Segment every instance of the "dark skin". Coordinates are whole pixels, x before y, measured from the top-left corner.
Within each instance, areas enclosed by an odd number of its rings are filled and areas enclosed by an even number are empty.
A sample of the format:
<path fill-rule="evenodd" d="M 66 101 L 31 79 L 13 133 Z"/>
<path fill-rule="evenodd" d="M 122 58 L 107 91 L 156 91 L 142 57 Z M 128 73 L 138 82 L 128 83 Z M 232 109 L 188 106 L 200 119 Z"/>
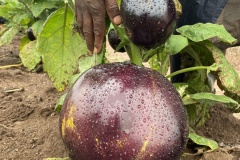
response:
<path fill-rule="evenodd" d="M 121 24 L 122 18 L 121 20 L 120 11 L 117 2 L 117 0 L 75 0 L 75 14 L 78 28 L 78 32 L 82 35 L 86 42 L 88 50 L 88 54 L 92 55 L 93 54 L 99 53 L 101 51 L 104 38 L 105 34 L 105 20 L 106 14 L 108 15 L 113 24 L 117 25 Z"/>

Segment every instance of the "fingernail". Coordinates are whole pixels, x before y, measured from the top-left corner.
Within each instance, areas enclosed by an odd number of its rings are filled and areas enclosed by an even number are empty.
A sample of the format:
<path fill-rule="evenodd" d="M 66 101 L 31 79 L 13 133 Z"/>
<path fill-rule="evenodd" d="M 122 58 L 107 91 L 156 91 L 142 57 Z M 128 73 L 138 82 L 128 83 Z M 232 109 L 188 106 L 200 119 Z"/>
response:
<path fill-rule="evenodd" d="M 92 56 L 93 55 L 92 51 L 88 50 L 88 55 Z"/>
<path fill-rule="evenodd" d="M 121 16 L 119 15 L 115 17 L 114 18 L 113 20 L 114 24 L 118 25 L 121 24 L 122 20 Z"/>
<path fill-rule="evenodd" d="M 97 54 L 98 52 L 97 48 L 95 46 L 94 49 L 93 54 Z"/>

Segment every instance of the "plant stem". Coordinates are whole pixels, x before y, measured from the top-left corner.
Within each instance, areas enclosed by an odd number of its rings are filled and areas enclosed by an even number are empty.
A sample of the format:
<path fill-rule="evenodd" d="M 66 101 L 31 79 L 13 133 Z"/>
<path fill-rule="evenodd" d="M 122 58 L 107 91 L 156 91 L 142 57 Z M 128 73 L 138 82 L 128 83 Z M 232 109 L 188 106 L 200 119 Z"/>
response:
<path fill-rule="evenodd" d="M 22 63 L 18 64 L 8 65 L 4 66 L 0 66 L 0 69 L 7 69 L 13 67 L 18 67 L 22 65 Z"/>
<path fill-rule="evenodd" d="M 143 61 L 141 49 L 132 43 L 128 38 L 124 28 L 123 28 L 113 25 L 118 35 L 121 40 L 125 45 L 125 47 L 124 47 L 129 57 L 131 62 L 139 66 L 142 66 L 142 63 Z"/>
<path fill-rule="evenodd" d="M 182 69 L 178 71 L 172 73 L 166 76 L 166 78 L 170 78 L 176 75 L 187 72 L 199 70 L 206 70 L 210 67 L 208 66 L 198 66 L 196 67 L 192 67 L 184 69 Z"/>
<path fill-rule="evenodd" d="M 139 66 L 142 66 L 142 56 L 140 48 L 135 45 L 131 42 L 130 41 L 129 47 L 130 45 L 130 50 L 126 48 L 126 51 L 131 54 L 131 62 Z"/>

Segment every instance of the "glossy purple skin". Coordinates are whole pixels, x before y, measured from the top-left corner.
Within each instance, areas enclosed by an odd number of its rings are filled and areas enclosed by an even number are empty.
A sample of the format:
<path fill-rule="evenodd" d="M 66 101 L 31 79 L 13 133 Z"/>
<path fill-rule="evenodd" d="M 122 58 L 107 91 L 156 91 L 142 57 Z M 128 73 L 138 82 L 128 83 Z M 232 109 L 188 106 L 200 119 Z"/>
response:
<path fill-rule="evenodd" d="M 147 68 L 136 66 L 132 64 L 114 63 L 110 64 L 105 64 L 96 66 L 84 73 L 76 82 L 69 92 L 62 108 L 60 119 L 60 129 L 63 141 L 65 145 L 69 150 L 70 156 L 73 160 L 132 160 L 136 159 L 149 160 L 176 160 L 180 158 L 186 146 L 188 139 L 188 124 L 186 111 L 177 92 L 171 83 L 165 78 L 157 72 Z"/>
<path fill-rule="evenodd" d="M 154 48 L 163 44 L 168 38 L 174 30 L 176 25 L 176 10 L 175 5 L 173 0 L 121 0 L 121 15 L 123 19 L 123 23 L 126 29 L 127 34 L 132 42 L 137 45 L 147 49 Z"/>

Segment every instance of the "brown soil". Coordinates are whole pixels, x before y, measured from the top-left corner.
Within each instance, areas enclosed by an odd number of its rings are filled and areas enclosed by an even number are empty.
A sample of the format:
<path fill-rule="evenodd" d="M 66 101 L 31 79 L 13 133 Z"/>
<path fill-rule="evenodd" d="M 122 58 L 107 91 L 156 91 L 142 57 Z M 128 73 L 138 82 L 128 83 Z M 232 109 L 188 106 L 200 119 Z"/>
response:
<path fill-rule="evenodd" d="M 46 73 L 32 73 L 21 66 L 19 67 L 13 67 L 6 69 L 0 69 L 0 160 L 32 160 L 57 157 L 63 158 L 68 156 L 63 144 L 59 133 L 58 122 L 59 114 L 53 110 L 56 102 L 62 93 L 58 93 L 50 81 Z M 232 112 L 223 105 L 218 105 L 211 110 L 211 117 L 206 124 L 197 130 L 197 133 L 213 139 L 217 141 L 221 147 L 217 150 L 212 152 L 208 152 L 209 150 L 200 146 L 189 146 L 188 149 L 189 153 L 185 154 L 182 159 L 187 160 L 213 160 L 240 160 L 240 121 L 232 115 Z M 18 47 L 19 45 L 19 37 L 16 37 L 11 45 L 5 45 L 0 48 L 0 66 L 3 66 L 20 63 Z M 230 54 L 230 59 L 234 60 L 233 64 L 240 73 L 240 51 L 237 56 L 234 51 L 234 54 Z"/>

